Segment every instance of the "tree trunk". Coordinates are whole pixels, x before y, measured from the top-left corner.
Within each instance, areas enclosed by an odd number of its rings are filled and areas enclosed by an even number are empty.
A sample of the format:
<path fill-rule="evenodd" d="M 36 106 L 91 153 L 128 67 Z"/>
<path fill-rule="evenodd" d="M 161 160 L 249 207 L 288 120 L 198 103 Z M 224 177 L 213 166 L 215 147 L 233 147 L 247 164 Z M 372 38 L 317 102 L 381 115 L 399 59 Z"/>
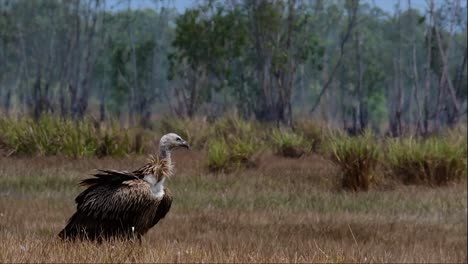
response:
<path fill-rule="evenodd" d="M 7 88 L 6 94 L 2 97 L 4 97 L 3 102 L 3 107 L 5 114 L 5 116 L 9 116 L 11 104 L 12 90 L 11 88 Z"/>
<path fill-rule="evenodd" d="M 412 59 L 411 63 L 412 71 L 413 89 L 414 93 L 414 98 L 416 106 L 416 134 L 421 135 L 423 131 L 422 124 L 422 117 L 420 105 L 421 105 L 419 97 L 419 78 L 417 61 L 416 50 L 416 22 L 412 12 L 411 11 L 412 21 L 414 29 L 412 33 L 411 41 L 412 53 Z M 409 10 L 412 10 L 411 0 L 408 0 L 408 4 Z"/>
<path fill-rule="evenodd" d="M 100 122 L 104 122 L 106 119 L 106 107 L 105 109 L 106 101 L 106 97 L 103 93 L 100 97 L 99 104 L 99 111 L 100 115 L 99 116 L 99 120 Z"/>
<path fill-rule="evenodd" d="M 361 44 L 360 35 L 358 30 L 356 30 L 355 35 L 355 50 L 357 69 L 357 80 L 356 85 L 358 97 L 359 123 L 359 127 L 355 127 L 357 131 L 362 132 L 366 130 L 368 125 L 368 115 L 367 100 L 365 90 L 363 86 L 363 74 L 361 54 L 361 47 L 360 49 Z"/>
<path fill-rule="evenodd" d="M 425 76 L 424 96 L 423 121 L 423 134 L 425 135 L 429 134 L 429 124 L 430 118 L 429 103 L 429 99 L 431 87 L 431 66 L 432 50 L 431 46 L 432 40 L 432 32 L 433 16 L 434 4 L 433 0 L 429 1 L 429 23 L 426 27 L 427 36 L 426 39 L 426 49 L 427 47 L 426 53 Z"/>
<path fill-rule="evenodd" d="M 446 50 L 444 50 L 441 37 L 440 32 L 437 26 L 435 26 L 435 32 L 438 49 L 442 60 L 443 66 L 442 72 L 441 83 L 440 88 L 444 88 L 448 90 L 449 96 L 451 103 L 450 107 L 452 110 L 452 114 L 449 113 L 449 118 L 451 114 L 451 117 L 449 123 L 450 126 L 455 126 L 458 122 L 459 117 L 460 113 L 460 108 L 458 100 L 455 89 L 449 74 L 448 65 L 448 54 L 450 50 L 451 46 L 453 31 L 453 21 L 456 17 L 456 13 L 459 7 L 459 0 L 454 0 L 454 6 L 452 6 L 452 12 L 450 26 L 448 36 L 448 42 Z M 448 109 L 448 100 L 444 100 L 447 102 L 445 109 L 449 110 Z"/>

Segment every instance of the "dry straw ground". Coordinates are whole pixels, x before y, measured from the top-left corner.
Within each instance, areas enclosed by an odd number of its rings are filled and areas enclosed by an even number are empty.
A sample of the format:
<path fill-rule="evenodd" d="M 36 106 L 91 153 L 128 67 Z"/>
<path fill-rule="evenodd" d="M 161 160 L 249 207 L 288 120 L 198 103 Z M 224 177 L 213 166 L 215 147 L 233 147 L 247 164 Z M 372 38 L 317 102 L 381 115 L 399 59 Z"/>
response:
<path fill-rule="evenodd" d="M 338 169 L 330 162 L 318 156 L 310 156 L 295 160 L 266 155 L 257 168 L 226 174 L 208 173 L 198 152 L 179 153 L 175 154 L 177 174 L 167 183 L 175 195 L 172 209 L 166 218 L 145 236 L 142 245 L 118 242 L 101 244 L 85 243 L 62 243 L 56 237 L 74 210 L 73 198 L 80 192 L 77 182 L 99 168 L 132 169 L 144 162 L 143 157 L 133 157 L 121 159 L 81 159 L 75 160 L 56 157 L 44 158 L 0 158 L 0 262 L 220 262 L 467 262 L 467 197 L 466 178 L 460 183 L 438 188 L 410 186 L 389 182 L 365 192 L 356 193 L 339 191 L 337 187 Z"/>

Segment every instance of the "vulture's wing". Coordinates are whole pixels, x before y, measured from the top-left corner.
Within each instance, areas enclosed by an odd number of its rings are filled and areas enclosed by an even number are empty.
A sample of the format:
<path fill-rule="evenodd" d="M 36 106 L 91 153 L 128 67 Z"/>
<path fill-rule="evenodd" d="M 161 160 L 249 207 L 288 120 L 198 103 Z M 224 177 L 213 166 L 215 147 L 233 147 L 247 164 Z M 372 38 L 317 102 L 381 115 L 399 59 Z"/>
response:
<path fill-rule="evenodd" d="M 87 236 L 87 238 L 94 239 L 100 236 L 120 236 L 134 233 L 139 234 L 146 232 L 153 223 L 158 211 L 161 200 L 154 197 L 151 193 L 149 184 L 139 178 L 131 173 L 123 171 L 105 171 L 103 170 L 96 174 L 94 178 L 87 179 L 81 182 L 81 184 L 89 187 L 75 198 L 77 205 L 77 211 L 70 219 L 68 224 L 60 234 L 62 238 L 81 236 Z"/>
<path fill-rule="evenodd" d="M 166 188 L 164 189 L 165 193 L 159 204 L 154 218 L 150 226 L 150 228 L 157 224 L 161 219 L 165 217 L 165 216 L 169 211 L 171 207 L 172 201 L 172 194 L 170 190 Z"/>

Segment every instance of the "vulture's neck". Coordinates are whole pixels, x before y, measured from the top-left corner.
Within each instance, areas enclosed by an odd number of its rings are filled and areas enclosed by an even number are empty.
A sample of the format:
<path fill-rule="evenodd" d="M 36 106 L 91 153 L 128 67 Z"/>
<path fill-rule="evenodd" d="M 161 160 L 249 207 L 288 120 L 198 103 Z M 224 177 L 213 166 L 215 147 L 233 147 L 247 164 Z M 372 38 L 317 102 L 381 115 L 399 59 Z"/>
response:
<path fill-rule="evenodd" d="M 151 185 L 151 191 L 154 197 L 159 199 L 163 197 L 165 193 L 164 188 L 164 184 L 166 177 L 172 173 L 171 154 L 170 150 L 166 146 L 162 145 L 159 149 L 159 162 L 164 160 L 163 165 L 168 167 L 158 167 L 159 170 L 166 170 L 166 172 L 152 170 L 150 174 L 147 175 L 143 178 Z"/>
<path fill-rule="evenodd" d="M 159 148 L 159 158 L 161 159 L 165 159 L 169 161 L 171 160 L 171 152 L 167 146 L 163 145 L 162 144 Z"/>
<path fill-rule="evenodd" d="M 171 176 L 173 172 L 173 165 L 171 159 L 171 151 L 167 146 L 163 145 L 161 145 L 159 149 L 159 160 L 164 161 L 163 164 L 165 164 L 165 173 L 162 174 L 162 177 L 158 177 L 158 181 L 162 180 L 163 178 L 167 176 Z"/>

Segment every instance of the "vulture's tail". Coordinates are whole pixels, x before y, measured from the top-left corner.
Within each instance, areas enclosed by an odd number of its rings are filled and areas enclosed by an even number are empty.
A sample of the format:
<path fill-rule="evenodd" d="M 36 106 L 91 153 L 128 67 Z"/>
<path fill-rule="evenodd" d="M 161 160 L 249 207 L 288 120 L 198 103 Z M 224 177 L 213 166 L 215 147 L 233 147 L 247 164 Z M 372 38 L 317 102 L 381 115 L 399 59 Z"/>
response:
<path fill-rule="evenodd" d="M 70 219 L 68 223 L 65 227 L 58 235 L 62 240 L 75 240 L 79 234 L 80 230 L 79 231 L 79 227 L 77 227 L 75 223 L 76 213 L 70 218 Z"/>
<path fill-rule="evenodd" d="M 90 224 L 89 222 L 85 224 L 81 221 L 81 216 L 79 212 L 75 212 L 65 227 L 58 235 L 61 239 L 65 241 L 86 240 L 93 241 L 102 242 L 102 239 L 106 238 L 111 237 L 112 233 L 106 232 L 107 231 L 100 226 L 95 224 Z"/>

